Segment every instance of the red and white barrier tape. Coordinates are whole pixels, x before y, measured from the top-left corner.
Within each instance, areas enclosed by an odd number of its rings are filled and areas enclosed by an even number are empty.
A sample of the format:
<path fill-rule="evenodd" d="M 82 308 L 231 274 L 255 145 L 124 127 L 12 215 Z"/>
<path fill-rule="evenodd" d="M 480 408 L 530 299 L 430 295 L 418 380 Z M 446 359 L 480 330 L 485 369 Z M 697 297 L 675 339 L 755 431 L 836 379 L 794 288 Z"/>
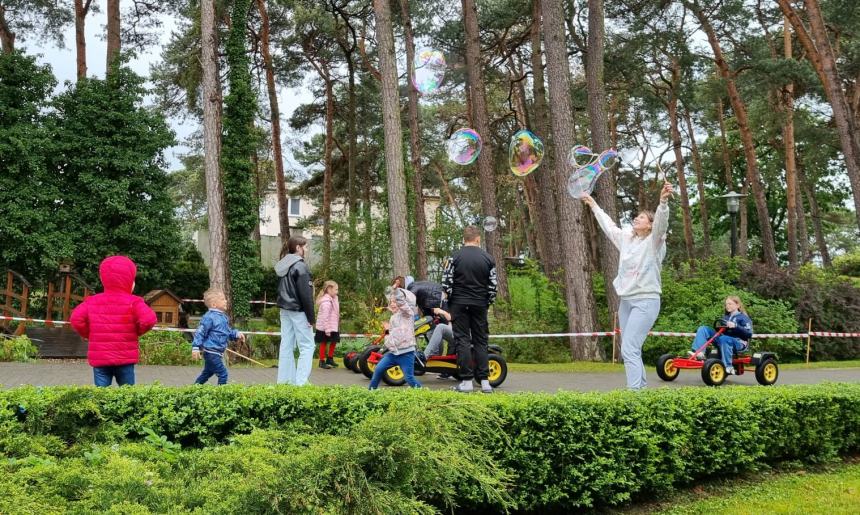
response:
<path fill-rule="evenodd" d="M 251 304 L 262 304 L 275 306 L 278 303 L 268 301 L 256 300 L 252 300 L 248 302 Z M 202 303 L 206 302 L 202 299 L 181 299 L 182 302 L 187 302 Z"/>
<path fill-rule="evenodd" d="M 488 337 L 497 339 L 526 338 L 571 337 L 590 337 L 611 336 L 615 334 L 612 330 L 603 332 L 555 333 L 513 334 L 493 334 Z M 811 337 L 820 337 L 860 338 L 860 333 L 849 333 L 816 331 L 808 333 L 785 333 L 757 334 L 752 337 L 759 339 L 775 338 L 796 339 Z M 6 316 L 0 315 L 0 320 L 19 321 L 33 323 L 46 323 L 62 325 L 70 323 L 66 321 L 49 321 L 40 319 Z M 696 333 L 680 332 L 652 331 L 648 336 L 695 337 Z M 379 336 L 378 334 L 359 333 L 341 333 L 340 337 L 355 338 L 373 338 Z M 153 330 L 173 332 L 195 332 L 195 329 L 184 329 L 169 327 L 157 327 Z M 280 336 L 281 332 L 261 331 L 242 331 L 244 334 L 255 335 Z"/>

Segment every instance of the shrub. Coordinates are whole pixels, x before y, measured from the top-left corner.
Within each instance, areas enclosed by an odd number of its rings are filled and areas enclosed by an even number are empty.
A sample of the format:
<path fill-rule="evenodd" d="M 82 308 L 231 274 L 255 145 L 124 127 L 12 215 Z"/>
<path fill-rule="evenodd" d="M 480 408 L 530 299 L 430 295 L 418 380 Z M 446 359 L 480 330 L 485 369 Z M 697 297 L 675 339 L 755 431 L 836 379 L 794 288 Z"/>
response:
<path fill-rule="evenodd" d="M 151 331 L 140 337 L 140 364 L 145 365 L 189 365 L 194 363 L 191 357 L 191 344 L 189 338 L 192 333 L 184 333 L 161 331 Z"/>
<path fill-rule="evenodd" d="M 805 331 L 809 319 L 813 320 L 813 329 L 840 332 L 860 332 L 860 289 L 834 272 L 807 265 L 794 273 L 784 270 L 773 270 L 758 264 L 747 264 L 744 269 L 744 273 L 741 280 L 745 287 L 766 298 L 777 299 L 795 306 L 797 326 Z M 812 351 L 815 360 L 842 359 L 855 359 L 860 357 L 860 339 L 829 338 L 813 340 Z"/>
<path fill-rule="evenodd" d="M 22 388 L 0 391 L 0 453 L 13 458 L 0 462 L 0 512 L 29 508 L 38 501 L 61 511 L 97 512 L 127 503 L 138 511 L 258 512 L 420 512 L 458 507 L 495 512 L 506 510 L 567 512 L 576 508 L 623 504 L 638 497 L 649 497 L 706 477 L 748 471 L 779 461 L 825 462 L 860 449 L 860 384 L 711 389 L 695 388 L 663 389 L 638 392 L 531 394 L 468 397 L 442 392 L 416 391 L 368 392 L 360 389 L 271 386 L 91 388 Z"/>
<path fill-rule="evenodd" d="M 38 357 L 38 349 L 27 336 L 23 335 L 15 337 L 10 337 L 0 334 L 0 361 L 6 361 L 27 362 L 32 361 Z"/>

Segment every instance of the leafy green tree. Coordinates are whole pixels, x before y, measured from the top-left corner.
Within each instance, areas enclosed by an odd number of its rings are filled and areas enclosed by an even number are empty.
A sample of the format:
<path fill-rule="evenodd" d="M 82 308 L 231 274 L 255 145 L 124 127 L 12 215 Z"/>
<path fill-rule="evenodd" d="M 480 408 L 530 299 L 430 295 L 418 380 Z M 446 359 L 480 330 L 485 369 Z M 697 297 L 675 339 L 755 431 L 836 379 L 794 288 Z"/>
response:
<path fill-rule="evenodd" d="M 142 78 L 125 67 L 118 66 L 106 79 L 83 79 L 54 100 L 48 126 L 50 145 L 45 151 L 48 172 L 59 181 L 62 194 L 55 200 L 62 207 L 58 222 L 74 243 L 69 256 L 86 279 L 96 282 L 98 264 L 107 254 L 120 253 L 129 255 L 138 265 L 138 291 L 161 285 L 179 254 L 179 231 L 174 215 L 174 205 L 168 193 L 169 180 L 165 171 L 164 150 L 175 142 L 162 114 L 143 106 L 145 91 Z"/>
<path fill-rule="evenodd" d="M 60 259 L 71 254 L 71 232 L 61 224 L 59 216 L 62 184 L 58 177 L 46 169 L 44 159 L 51 140 L 43 125 L 45 114 L 56 81 L 49 66 L 39 66 L 33 58 L 16 52 L 0 55 L 0 267 L 9 267 L 33 280 L 47 270 L 55 269 Z"/>

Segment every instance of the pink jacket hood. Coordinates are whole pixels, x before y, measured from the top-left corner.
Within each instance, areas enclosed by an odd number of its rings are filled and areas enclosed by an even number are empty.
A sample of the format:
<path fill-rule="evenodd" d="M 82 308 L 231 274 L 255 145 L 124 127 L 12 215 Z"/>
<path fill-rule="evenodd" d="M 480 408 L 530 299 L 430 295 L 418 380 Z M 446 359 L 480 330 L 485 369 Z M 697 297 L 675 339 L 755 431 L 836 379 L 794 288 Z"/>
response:
<path fill-rule="evenodd" d="M 102 261 L 99 267 L 99 275 L 104 288 L 105 293 L 132 293 L 136 275 L 136 265 L 132 260 L 125 256 L 110 256 Z"/>

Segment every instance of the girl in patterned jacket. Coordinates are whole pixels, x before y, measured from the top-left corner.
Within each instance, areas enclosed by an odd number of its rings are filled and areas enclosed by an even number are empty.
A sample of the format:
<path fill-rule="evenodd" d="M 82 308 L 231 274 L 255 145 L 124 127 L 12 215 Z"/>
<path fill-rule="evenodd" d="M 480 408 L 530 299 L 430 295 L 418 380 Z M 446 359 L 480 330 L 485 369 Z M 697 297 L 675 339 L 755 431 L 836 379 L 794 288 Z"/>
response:
<path fill-rule="evenodd" d="M 389 302 L 388 309 L 393 313 L 385 328 L 388 333 L 385 338 L 384 345 L 387 351 L 375 368 L 369 387 L 372 391 L 377 389 L 383 373 L 388 369 L 398 365 L 403 372 L 406 381 L 412 388 L 419 388 L 423 385 L 416 380 L 414 373 L 414 368 L 416 345 L 414 334 L 414 317 L 417 311 L 415 294 L 403 288 L 395 288 L 389 296 Z"/>

